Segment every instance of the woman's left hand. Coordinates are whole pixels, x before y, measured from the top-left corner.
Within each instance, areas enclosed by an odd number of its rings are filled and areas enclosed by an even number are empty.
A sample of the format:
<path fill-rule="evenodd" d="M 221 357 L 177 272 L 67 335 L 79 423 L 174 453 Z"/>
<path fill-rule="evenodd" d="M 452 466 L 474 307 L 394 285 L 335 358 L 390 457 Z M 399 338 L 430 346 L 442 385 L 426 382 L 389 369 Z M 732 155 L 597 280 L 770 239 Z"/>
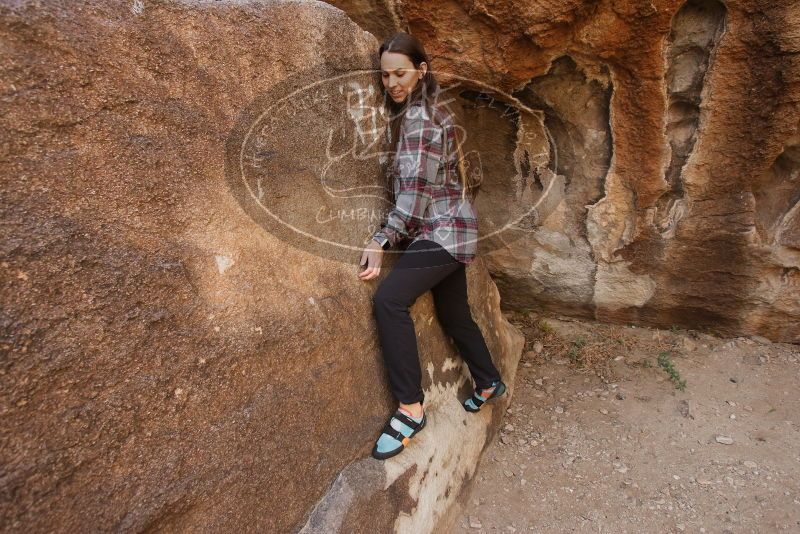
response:
<path fill-rule="evenodd" d="M 379 276 L 382 262 L 383 249 L 377 241 L 371 240 L 369 244 L 364 250 L 361 257 L 360 266 L 366 266 L 365 270 L 359 273 L 358 276 L 360 279 L 365 281 L 373 279 Z"/>

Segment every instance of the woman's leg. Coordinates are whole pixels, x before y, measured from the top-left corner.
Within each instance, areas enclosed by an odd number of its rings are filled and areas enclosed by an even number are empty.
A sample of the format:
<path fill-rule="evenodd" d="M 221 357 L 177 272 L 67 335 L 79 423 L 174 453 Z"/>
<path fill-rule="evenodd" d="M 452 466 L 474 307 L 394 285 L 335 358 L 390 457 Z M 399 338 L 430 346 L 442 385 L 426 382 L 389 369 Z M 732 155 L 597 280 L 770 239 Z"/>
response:
<path fill-rule="evenodd" d="M 414 404 L 422 401 L 424 396 L 421 386 L 421 372 L 414 326 L 409 313 L 409 308 L 419 296 L 459 268 L 460 264 L 439 244 L 426 240 L 420 240 L 412 243 L 400 258 L 392 270 L 382 282 L 373 298 L 373 311 L 376 319 L 381 347 L 388 373 L 390 387 L 397 400 L 403 404 Z"/>
<path fill-rule="evenodd" d="M 477 389 L 490 389 L 494 381 L 501 379 L 500 374 L 493 363 L 491 356 L 482 333 L 472 317 L 468 302 L 466 271 L 465 266 L 462 262 L 459 268 L 443 279 L 432 289 L 434 300 L 439 321 L 446 333 L 454 339 L 460 354 L 467 364 Z"/>

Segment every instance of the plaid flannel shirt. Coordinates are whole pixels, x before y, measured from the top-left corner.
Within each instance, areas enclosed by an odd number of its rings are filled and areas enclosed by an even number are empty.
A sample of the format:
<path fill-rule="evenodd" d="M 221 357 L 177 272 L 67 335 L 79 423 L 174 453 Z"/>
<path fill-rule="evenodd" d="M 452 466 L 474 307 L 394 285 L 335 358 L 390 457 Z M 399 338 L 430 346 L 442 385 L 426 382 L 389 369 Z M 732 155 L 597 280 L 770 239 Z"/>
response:
<path fill-rule="evenodd" d="M 434 122 L 420 101 L 409 106 L 403 119 L 392 171 L 396 204 L 373 237 L 385 250 L 406 239 L 418 240 L 427 239 L 442 245 L 457 261 L 468 264 L 474 260 L 477 250 L 478 225 L 476 211 L 470 200 L 463 195 L 463 188 L 457 173 L 453 122 L 451 117 L 440 108 L 435 111 L 438 124 Z M 446 131 L 448 162 L 444 162 L 443 138 Z M 449 176 L 444 175 L 447 164 Z"/>

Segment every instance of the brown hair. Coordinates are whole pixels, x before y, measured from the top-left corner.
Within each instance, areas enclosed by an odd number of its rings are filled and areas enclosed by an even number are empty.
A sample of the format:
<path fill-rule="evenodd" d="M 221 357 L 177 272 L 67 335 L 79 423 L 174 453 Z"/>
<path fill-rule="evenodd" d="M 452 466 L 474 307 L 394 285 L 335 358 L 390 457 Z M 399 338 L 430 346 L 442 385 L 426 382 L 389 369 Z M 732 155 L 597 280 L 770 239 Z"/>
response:
<path fill-rule="evenodd" d="M 465 166 L 461 143 L 455 123 L 455 117 L 448 105 L 438 101 L 441 89 L 434 75 L 427 55 L 422 44 L 416 37 L 404 32 L 398 32 L 387 38 L 381 45 L 378 51 L 378 58 L 379 62 L 384 52 L 402 53 L 408 57 L 417 70 L 424 61 L 428 66 L 426 72 L 405 100 L 400 103 L 395 103 L 381 83 L 384 97 L 384 106 L 390 117 L 390 137 L 391 147 L 395 147 L 397 143 L 401 124 L 407 110 L 413 104 L 421 102 L 434 122 L 442 126 L 437 120 L 434 108 L 443 108 L 452 121 L 453 135 L 457 155 L 456 164 L 457 171 L 464 193 L 474 199 L 480 187 L 480 180 L 477 173 L 468 173 Z M 443 134 L 443 149 L 447 151 L 447 138 Z"/>

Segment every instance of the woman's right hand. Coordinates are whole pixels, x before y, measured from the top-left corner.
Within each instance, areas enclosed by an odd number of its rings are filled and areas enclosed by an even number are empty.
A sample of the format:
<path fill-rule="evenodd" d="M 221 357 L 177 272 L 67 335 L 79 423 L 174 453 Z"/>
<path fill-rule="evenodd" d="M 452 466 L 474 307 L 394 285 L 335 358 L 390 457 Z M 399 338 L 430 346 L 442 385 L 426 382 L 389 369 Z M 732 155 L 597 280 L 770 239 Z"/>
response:
<path fill-rule="evenodd" d="M 371 240 L 368 246 L 364 250 L 360 262 L 360 266 L 365 267 L 365 270 L 359 273 L 358 276 L 361 280 L 365 281 L 373 279 L 379 276 L 382 262 L 383 249 L 377 241 Z"/>

